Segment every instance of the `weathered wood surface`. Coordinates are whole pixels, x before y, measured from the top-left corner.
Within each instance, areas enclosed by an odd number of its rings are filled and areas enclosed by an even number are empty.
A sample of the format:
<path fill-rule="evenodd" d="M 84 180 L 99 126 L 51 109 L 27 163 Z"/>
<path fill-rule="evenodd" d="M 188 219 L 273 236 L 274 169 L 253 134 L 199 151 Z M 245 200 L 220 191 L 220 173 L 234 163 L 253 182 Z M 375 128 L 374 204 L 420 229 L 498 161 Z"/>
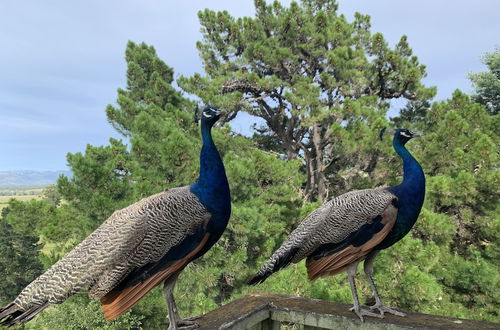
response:
<path fill-rule="evenodd" d="M 279 330 L 281 321 L 304 325 L 304 329 L 389 329 L 500 329 L 500 324 L 496 323 L 485 322 L 408 312 L 406 317 L 400 317 L 388 314 L 382 319 L 370 317 L 365 317 L 365 322 L 361 323 L 356 315 L 348 310 L 351 305 L 327 301 L 263 292 L 255 292 L 232 302 L 206 314 L 197 320 L 200 326 L 198 329 L 208 329 L 212 330 L 219 329 L 238 330 L 242 329 L 261 330 Z"/>

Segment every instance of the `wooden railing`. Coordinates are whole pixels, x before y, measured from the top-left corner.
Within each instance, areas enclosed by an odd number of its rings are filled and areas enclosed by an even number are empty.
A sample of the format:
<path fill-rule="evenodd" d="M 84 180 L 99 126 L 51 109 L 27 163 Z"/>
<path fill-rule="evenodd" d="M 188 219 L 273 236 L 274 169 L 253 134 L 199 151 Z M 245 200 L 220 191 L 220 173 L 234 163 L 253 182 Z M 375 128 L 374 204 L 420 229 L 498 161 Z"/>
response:
<path fill-rule="evenodd" d="M 245 329 L 256 330 L 301 329 L 307 330 L 318 329 L 365 329 L 370 330 L 387 329 L 500 329 L 500 324 L 487 322 L 460 319 L 424 314 L 408 312 L 406 317 L 388 315 L 383 319 L 366 317 L 363 324 L 356 315 L 348 310 L 350 305 L 326 301 L 262 292 L 256 292 L 234 301 L 204 315 L 197 320 L 200 326 L 198 329 L 208 329 L 213 330 L 220 329 L 241 330 Z"/>

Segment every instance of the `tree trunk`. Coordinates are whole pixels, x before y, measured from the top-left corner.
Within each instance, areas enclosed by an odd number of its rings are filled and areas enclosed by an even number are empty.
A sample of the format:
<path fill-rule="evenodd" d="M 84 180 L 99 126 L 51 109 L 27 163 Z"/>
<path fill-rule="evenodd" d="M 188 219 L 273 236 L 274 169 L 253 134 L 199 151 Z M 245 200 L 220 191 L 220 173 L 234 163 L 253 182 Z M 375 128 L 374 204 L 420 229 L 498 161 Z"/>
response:
<path fill-rule="evenodd" d="M 285 144 L 286 150 L 286 156 L 287 160 L 294 160 L 298 158 L 298 154 L 297 153 L 292 147 L 290 144 Z"/>
<path fill-rule="evenodd" d="M 304 201 L 306 202 L 310 202 L 312 201 L 313 193 L 312 188 L 314 184 L 313 180 L 314 180 L 313 176 L 314 170 L 312 167 L 312 163 L 310 154 L 308 150 L 304 150 L 304 157 L 307 175 L 307 179 L 306 184 L 304 191 Z"/>
<path fill-rule="evenodd" d="M 314 161 L 315 165 L 314 167 L 315 171 L 313 174 L 315 180 L 316 187 L 313 187 L 313 190 L 316 190 L 318 201 L 324 202 L 327 197 L 327 191 L 328 193 L 327 184 L 327 180 L 324 172 L 325 168 L 324 163 L 324 152 L 323 154 L 321 131 L 322 130 L 321 123 L 317 122 L 313 125 L 312 132 L 312 139 L 314 150 Z"/>

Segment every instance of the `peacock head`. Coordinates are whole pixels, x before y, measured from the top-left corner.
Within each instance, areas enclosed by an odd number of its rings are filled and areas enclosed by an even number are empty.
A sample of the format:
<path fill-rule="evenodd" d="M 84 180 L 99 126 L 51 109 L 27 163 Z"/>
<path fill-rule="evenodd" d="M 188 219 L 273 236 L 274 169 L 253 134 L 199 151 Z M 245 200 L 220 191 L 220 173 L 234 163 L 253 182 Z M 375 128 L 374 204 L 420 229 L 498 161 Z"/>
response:
<path fill-rule="evenodd" d="M 196 124 L 201 119 L 201 123 L 207 125 L 211 127 L 220 119 L 220 117 L 226 113 L 226 111 L 218 108 L 209 106 L 204 108 L 201 112 L 200 116 L 198 118 L 198 105 L 195 110 L 194 116 L 194 120 Z"/>
<path fill-rule="evenodd" d="M 415 137 L 419 137 L 421 135 L 418 135 L 411 131 L 407 129 L 397 129 L 394 131 L 394 142 L 398 142 L 399 144 L 404 145 L 410 140 Z M 379 135 L 379 139 L 382 140 L 384 132 L 386 131 L 386 127 L 384 127 L 380 130 Z"/>
<path fill-rule="evenodd" d="M 420 136 L 416 134 L 407 129 L 397 129 L 394 134 L 394 140 L 398 142 L 402 145 L 404 145 L 410 140 L 415 137 L 419 137 Z"/>

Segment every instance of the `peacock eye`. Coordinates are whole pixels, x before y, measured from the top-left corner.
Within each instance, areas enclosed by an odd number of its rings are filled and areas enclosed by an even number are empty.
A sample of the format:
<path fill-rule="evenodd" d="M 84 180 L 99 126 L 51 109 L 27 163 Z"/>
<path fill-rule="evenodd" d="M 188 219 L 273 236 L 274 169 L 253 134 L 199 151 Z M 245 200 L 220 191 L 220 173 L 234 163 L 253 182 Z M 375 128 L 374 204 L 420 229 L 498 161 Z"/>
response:
<path fill-rule="evenodd" d="M 401 130 L 400 135 L 410 138 L 411 138 L 411 131 L 409 135 L 407 132 L 403 131 L 402 131 Z"/>
<path fill-rule="evenodd" d="M 206 112 L 203 112 L 203 116 L 207 118 L 210 118 L 212 116 Z"/>

